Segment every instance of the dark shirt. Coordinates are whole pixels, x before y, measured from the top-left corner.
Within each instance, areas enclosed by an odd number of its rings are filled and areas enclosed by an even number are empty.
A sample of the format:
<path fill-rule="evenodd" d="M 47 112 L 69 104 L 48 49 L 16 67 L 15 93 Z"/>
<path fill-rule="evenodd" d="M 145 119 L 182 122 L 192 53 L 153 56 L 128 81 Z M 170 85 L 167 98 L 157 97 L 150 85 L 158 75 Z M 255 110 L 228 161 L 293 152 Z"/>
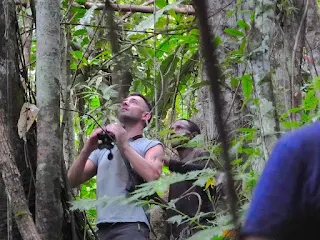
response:
<path fill-rule="evenodd" d="M 264 169 L 256 188 L 247 214 L 245 223 L 241 232 L 241 236 L 253 236 L 269 238 L 277 240 L 296 239 L 319 239 L 320 215 L 320 124 L 316 122 L 286 134 L 281 137 L 277 143 Z"/>
<path fill-rule="evenodd" d="M 200 170 L 211 165 L 210 162 L 210 154 L 202 149 L 193 149 L 195 150 L 186 157 L 180 161 L 174 160 L 169 160 L 169 170 L 180 173 L 184 173 L 195 170 Z M 204 188 L 197 186 L 193 186 L 193 181 L 190 180 L 172 184 L 169 189 L 169 194 L 168 199 L 169 201 L 180 198 L 187 191 L 193 193 L 197 193 L 201 198 L 202 203 L 199 212 L 205 212 L 203 213 L 211 212 L 213 209 L 212 204 Z M 189 194 L 179 200 L 175 203 L 176 209 L 189 216 L 190 217 L 194 217 L 198 211 L 199 201 L 197 196 L 193 194 Z M 182 224 L 178 226 L 174 223 L 171 227 L 171 234 L 177 238 L 182 229 L 186 227 L 187 224 Z M 169 209 L 167 212 L 167 217 L 169 218 L 176 215 L 180 215 L 177 211 Z M 192 191 L 188 191 L 191 187 Z"/>

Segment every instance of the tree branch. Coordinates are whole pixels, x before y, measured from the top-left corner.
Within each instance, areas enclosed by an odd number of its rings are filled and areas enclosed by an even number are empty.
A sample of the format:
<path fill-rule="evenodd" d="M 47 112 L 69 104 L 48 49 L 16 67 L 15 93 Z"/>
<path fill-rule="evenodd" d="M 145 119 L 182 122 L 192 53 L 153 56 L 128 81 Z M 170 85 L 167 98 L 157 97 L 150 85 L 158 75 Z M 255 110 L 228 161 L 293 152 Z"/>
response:
<path fill-rule="evenodd" d="M 123 12 L 133 12 L 150 13 L 154 13 L 154 7 L 152 6 L 132 5 L 130 4 L 111 4 L 111 6 L 114 11 Z M 177 13 L 178 13 L 189 15 L 194 15 L 195 13 L 193 6 L 189 5 L 183 5 L 185 6 L 175 7 L 172 9 Z M 95 3 L 88 1 L 87 3 L 81 4 L 74 2 L 72 4 L 73 7 L 80 7 L 80 8 L 84 7 L 88 9 L 92 7 L 96 4 L 96 10 L 103 10 L 105 4 L 101 2 L 102 3 Z M 15 0 L 16 4 L 19 5 L 25 6 L 27 4 L 19 0 Z M 159 10 L 161 9 L 157 8 L 155 9 Z"/>
<path fill-rule="evenodd" d="M 129 4 L 110 4 L 114 11 L 125 12 L 133 12 L 150 13 L 154 13 L 154 7 L 152 6 L 133 5 Z M 189 15 L 193 15 L 196 13 L 195 12 L 194 8 L 190 5 L 186 5 L 182 7 L 176 7 L 172 9 L 177 13 L 185 14 Z M 83 4 L 73 3 L 74 8 L 75 7 L 81 7 L 83 6 L 88 9 L 95 5 L 95 3 L 91 2 L 87 2 Z M 104 6 L 104 3 L 96 3 L 96 9 L 99 10 L 103 10 Z M 157 8 L 155 9 L 159 10 L 161 9 Z"/>

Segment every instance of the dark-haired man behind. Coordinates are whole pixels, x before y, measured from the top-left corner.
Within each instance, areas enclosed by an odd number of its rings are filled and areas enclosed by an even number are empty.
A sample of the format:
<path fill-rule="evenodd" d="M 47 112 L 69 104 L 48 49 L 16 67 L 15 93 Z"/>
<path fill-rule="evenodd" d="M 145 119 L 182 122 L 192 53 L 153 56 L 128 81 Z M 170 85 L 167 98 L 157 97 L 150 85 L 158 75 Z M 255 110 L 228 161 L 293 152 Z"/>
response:
<path fill-rule="evenodd" d="M 151 106 L 144 96 L 140 94 L 132 94 L 122 101 L 118 117 L 121 124 L 110 124 L 104 127 L 104 129 L 115 136 L 116 146 L 112 149 L 113 159 L 108 160 L 109 149 L 98 149 L 98 134 L 103 132 L 100 128 L 94 130 L 81 152 L 76 161 L 74 161 L 68 172 L 68 178 L 71 185 L 75 187 L 85 182 L 97 174 L 97 197 L 125 197 L 129 194 L 130 178 L 128 169 L 124 161 L 125 158 L 135 171 L 138 174 L 146 181 L 152 181 L 160 177 L 162 166 L 162 161 L 164 154 L 163 145 L 158 141 L 149 139 L 142 137 L 142 131 L 147 124 L 151 117 Z M 113 203 L 107 206 L 102 204 L 98 205 L 97 210 L 98 235 L 100 240 L 144 240 L 149 239 L 149 222 L 143 207 L 129 204 L 123 205 Z"/>
<path fill-rule="evenodd" d="M 175 121 L 171 128 L 174 132 L 172 136 L 171 146 L 177 150 L 179 156 L 179 160 L 174 160 L 165 158 L 165 163 L 169 168 L 170 171 L 181 173 L 186 173 L 190 171 L 203 169 L 207 167 L 212 167 L 212 163 L 209 152 L 206 151 L 200 148 L 195 148 L 185 147 L 182 145 L 201 133 L 199 127 L 192 121 L 185 119 L 181 119 L 176 121 Z M 213 206 L 205 190 L 198 186 L 193 186 L 193 181 L 182 181 L 184 182 L 175 183 L 170 186 L 168 201 L 175 199 L 179 199 L 175 204 L 176 209 L 190 217 L 194 217 L 198 210 L 200 204 L 200 211 L 205 213 L 213 211 Z M 179 224 L 168 224 L 167 236 L 171 239 L 185 239 L 194 234 L 197 230 L 192 227 L 189 223 Z M 167 214 L 167 218 L 169 218 L 179 214 L 177 211 L 168 209 Z M 205 219 L 203 219 L 203 223 L 206 223 Z M 199 197 L 201 197 L 201 202 L 199 201 Z"/>

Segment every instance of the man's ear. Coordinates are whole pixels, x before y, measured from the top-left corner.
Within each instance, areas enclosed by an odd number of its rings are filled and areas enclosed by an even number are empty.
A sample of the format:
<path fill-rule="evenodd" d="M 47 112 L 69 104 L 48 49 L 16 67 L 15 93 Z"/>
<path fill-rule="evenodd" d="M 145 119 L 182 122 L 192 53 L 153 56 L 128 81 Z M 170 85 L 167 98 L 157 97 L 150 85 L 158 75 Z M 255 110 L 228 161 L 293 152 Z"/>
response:
<path fill-rule="evenodd" d="M 151 112 L 146 112 L 143 114 L 143 118 L 142 119 L 147 122 L 149 122 L 151 118 L 152 117 Z"/>

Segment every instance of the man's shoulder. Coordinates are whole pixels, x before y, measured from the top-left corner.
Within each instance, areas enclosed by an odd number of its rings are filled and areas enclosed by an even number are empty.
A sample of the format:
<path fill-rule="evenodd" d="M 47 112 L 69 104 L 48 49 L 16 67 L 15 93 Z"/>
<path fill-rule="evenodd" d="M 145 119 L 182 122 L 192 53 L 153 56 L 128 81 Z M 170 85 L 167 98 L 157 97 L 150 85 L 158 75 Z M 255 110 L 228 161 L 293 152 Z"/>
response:
<path fill-rule="evenodd" d="M 279 143 L 289 145 L 293 147 L 301 147 L 302 144 L 306 144 L 309 142 L 319 141 L 320 143 L 320 124 L 318 121 L 313 123 L 305 125 L 299 128 L 293 130 L 282 135 L 280 139 L 279 138 Z"/>
<path fill-rule="evenodd" d="M 145 153 L 146 152 L 150 149 L 158 145 L 159 145 L 163 146 L 161 142 L 159 140 L 155 139 L 148 138 L 144 137 L 143 137 L 139 139 L 131 143 L 130 143 L 132 147 L 134 147 L 136 151 L 139 150 L 140 150 Z"/>
<path fill-rule="evenodd" d="M 157 139 L 153 138 L 149 138 L 143 137 L 140 139 L 139 138 L 140 142 L 139 141 L 140 145 L 142 143 L 145 145 L 156 145 L 160 144 L 162 145 L 161 141 Z"/>

